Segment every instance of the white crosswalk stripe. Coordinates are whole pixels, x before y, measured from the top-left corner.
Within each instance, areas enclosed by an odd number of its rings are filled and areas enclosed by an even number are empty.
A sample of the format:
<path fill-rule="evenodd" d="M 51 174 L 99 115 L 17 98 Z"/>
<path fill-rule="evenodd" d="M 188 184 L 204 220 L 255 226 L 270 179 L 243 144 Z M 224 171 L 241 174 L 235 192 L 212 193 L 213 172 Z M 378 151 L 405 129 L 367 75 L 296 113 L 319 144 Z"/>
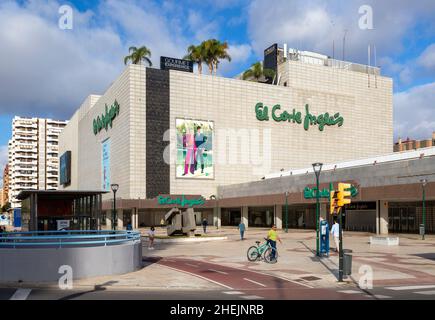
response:
<path fill-rule="evenodd" d="M 435 290 L 431 290 L 433 291 L 425 291 L 415 292 L 416 294 L 427 295 L 435 295 Z"/>
<path fill-rule="evenodd" d="M 33 290 L 29 289 L 17 289 L 13 295 L 10 299 L 11 300 L 26 300 L 31 292 Z"/>
<path fill-rule="evenodd" d="M 391 290 L 399 291 L 414 290 L 431 289 L 435 289 L 435 285 L 419 285 L 421 286 L 415 285 L 417 286 L 403 286 L 391 287 L 387 287 L 384 289 Z"/>
<path fill-rule="evenodd" d="M 252 296 L 241 296 L 241 298 L 249 300 L 252 300 L 263 299 L 262 297 L 254 295 L 250 295 Z"/>
<path fill-rule="evenodd" d="M 229 295 L 241 295 L 245 293 L 238 291 L 225 291 L 227 292 L 222 292 Z"/>
<path fill-rule="evenodd" d="M 337 292 L 340 292 L 338 293 L 353 294 L 361 294 L 364 292 L 353 290 L 342 290 Z"/>

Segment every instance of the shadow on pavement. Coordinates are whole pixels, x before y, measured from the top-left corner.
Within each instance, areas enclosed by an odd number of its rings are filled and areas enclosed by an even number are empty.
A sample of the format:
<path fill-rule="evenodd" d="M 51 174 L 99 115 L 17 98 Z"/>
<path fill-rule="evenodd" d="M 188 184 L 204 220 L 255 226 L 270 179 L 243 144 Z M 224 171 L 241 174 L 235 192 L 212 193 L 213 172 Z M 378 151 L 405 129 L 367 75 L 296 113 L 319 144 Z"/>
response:
<path fill-rule="evenodd" d="M 71 300 L 77 298 L 86 294 L 100 291 L 104 291 L 106 290 L 106 286 L 110 286 L 114 284 L 118 283 L 118 281 L 109 281 L 100 285 L 95 285 L 93 290 L 90 290 L 82 292 L 76 293 L 60 298 L 59 300 Z"/>

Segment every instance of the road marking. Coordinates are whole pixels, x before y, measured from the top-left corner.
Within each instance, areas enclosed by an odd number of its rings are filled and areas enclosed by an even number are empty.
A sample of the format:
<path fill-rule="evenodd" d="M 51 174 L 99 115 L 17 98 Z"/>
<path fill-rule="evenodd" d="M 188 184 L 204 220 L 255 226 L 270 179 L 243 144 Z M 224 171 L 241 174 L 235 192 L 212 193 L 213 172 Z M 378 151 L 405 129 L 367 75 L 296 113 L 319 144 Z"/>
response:
<path fill-rule="evenodd" d="M 176 271 L 185 273 L 202 279 L 216 284 L 226 288 L 230 290 L 233 290 L 233 288 L 224 284 L 218 282 L 207 278 L 193 273 L 191 272 L 186 271 L 167 266 L 168 265 L 160 264 L 165 267 Z"/>
<path fill-rule="evenodd" d="M 229 274 L 226 272 L 221 271 L 213 269 L 207 269 L 210 271 L 222 274 L 227 275 Z"/>
<path fill-rule="evenodd" d="M 250 295 L 252 296 L 241 296 L 241 298 L 249 300 L 259 299 L 263 299 L 262 297 L 254 295 Z"/>
<path fill-rule="evenodd" d="M 376 298 L 379 299 L 389 299 L 393 298 L 391 296 L 379 295 L 374 295 L 372 296 Z M 370 297 L 371 297 L 370 295 L 366 295 Z"/>
<path fill-rule="evenodd" d="M 185 263 L 186 265 L 198 268 L 200 266 L 192 264 L 188 263 Z"/>
<path fill-rule="evenodd" d="M 415 292 L 416 294 L 429 295 L 435 295 L 435 290 L 431 290 L 433 291 L 425 291 Z"/>
<path fill-rule="evenodd" d="M 413 290 L 426 289 L 430 289 L 435 288 L 435 285 L 423 285 L 419 286 L 409 286 L 391 287 L 386 287 L 385 289 L 398 291 L 405 290 Z"/>
<path fill-rule="evenodd" d="M 10 299 L 11 300 L 26 300 L 31 292 L 33 290 L 29 289 L 17 289 L 13 295 Z"/>
<path fill-rule="evenodd" d="M 338 293 L 353 294 L 361 294 L 364 292 L 353 290 L 342 290 L 337 292 L 340 292 Z"/>
<path fill-rule="evenodd" d="M 238 291 L 225 291 L 227 292 L 222 292 L 229 295 L 241 295 L 245 293 Z"/>
<path fill-rule="evenodd" d="M 264 276 L 267 276 L 277 278 L 291 283 L 303 286 L 310 288 L 314 288 L 314 287 L 304 283 L 293 280 L 277 275 L 273 275 L 266 273 L 261 272 L 252 270 L 247 270 L 247 272 L 250 272 L 260 274 Z"/>
<path fill-rule="evenodd" d="M 265 287 L 267 286 L 263 284 L 247 278 L 243 278 L 243 280 L 245 280 L 255 284 L 259 285 L 263 287 Z"/>

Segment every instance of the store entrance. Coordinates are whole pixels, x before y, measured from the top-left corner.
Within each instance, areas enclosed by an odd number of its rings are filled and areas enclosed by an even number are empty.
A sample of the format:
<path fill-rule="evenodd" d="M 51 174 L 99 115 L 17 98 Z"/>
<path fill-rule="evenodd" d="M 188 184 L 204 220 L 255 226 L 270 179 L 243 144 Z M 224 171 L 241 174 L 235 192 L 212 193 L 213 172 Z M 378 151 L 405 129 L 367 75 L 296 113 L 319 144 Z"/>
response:
<path fill-rule="evenodd" d="M 263 227 L 267 228 L 271 227 L 274 223 L 274 208 L 272 207 L 258 208 L 254 207 L 250 207 L 248 211 L 248 222 L 250 227 Z"/>
<path fill-rule="evenodd" d="M 228 208 L 230 209 L 224 208 L 226 209 L 222 209 L 221 216 L 221 225 L 224 226 L 237 226 L 240 224 L 241 218 L 241 209 L 239 208 Z"/>
<path fill-rule="evenodd" d="M 389 231 L 393 233 L 418 233 L 418 227 L 416 221 L 416 207 L 400 207 L 398 208 L 389 208 Z"/>

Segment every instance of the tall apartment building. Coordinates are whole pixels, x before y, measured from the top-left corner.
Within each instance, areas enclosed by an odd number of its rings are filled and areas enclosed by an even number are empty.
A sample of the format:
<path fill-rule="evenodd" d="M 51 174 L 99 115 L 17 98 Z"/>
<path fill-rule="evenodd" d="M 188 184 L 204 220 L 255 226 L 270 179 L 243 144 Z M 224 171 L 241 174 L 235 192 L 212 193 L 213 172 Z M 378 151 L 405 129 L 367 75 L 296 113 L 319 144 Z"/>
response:
<path fill-rule="evenodd" d="M 58 144 L 59 135 L 67 123 L 66 121 L 59 121 L 50 119 L 14 117 L 12 124 L 12 137 L 9 143 L 9 200 L 13 208 L 20 207 L 20 202 L 16 198 L 20 191 L 28 189 L 37 190 L 56 190 L 58 186 L 59 163 Z"/>
<path fill-rule="evenodd" d="M 402 140 L 400 137 L 398 141 L 394 146 L 394 152 L 400 152 L 409 150 L 413 150 L 430 147 L 435 146 L 435 132 L 433 132 L 432 135 L 432 139 L 420 140 L 413 140 L 409 138 L 405 139 L 407 140 Z"/>
<path fill-rule="evenodd" d="M 10 166 L 6 165 L 3 172 L 3 186 L 1 190 L 0 191 L 0 207 L 4 206 L 9 200 L 8 198 L 9 196 L 9 167 Z"/>

